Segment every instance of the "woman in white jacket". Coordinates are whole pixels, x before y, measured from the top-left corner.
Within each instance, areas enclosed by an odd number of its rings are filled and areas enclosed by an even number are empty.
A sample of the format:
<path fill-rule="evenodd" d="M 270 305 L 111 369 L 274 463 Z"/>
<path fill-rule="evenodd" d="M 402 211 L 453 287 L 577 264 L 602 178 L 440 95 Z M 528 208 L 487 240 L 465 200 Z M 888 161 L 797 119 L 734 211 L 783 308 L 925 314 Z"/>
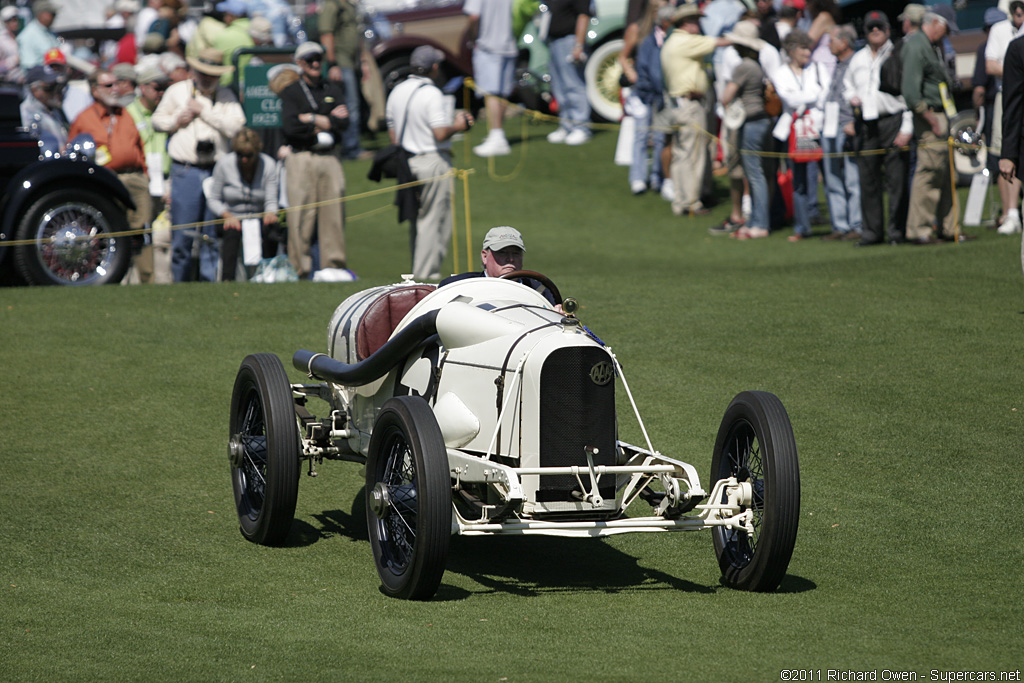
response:
<path fill-rule="evenodd" d="M 785 37 L 782 48 L 790 60 L 769 75 L 783 104 L 783 111 L 774 130 L 774 137 L 781 141 L 787 141 L 791 133 L 793 119 L 808 116 L 816 131 L 820 132 L 824 117 L 820 103 L 823 93 L 822 81 L 815 66 L 810 63 L 811 41 L 807 34 L 799 30 L 794 30 Z M 799 241 L 810 236 L 811 229 L 810 220 L 811 208 L 816 199 L 813 195 L 817 187 L 816 179 L 811 176 L 819 171 L 815 162 L 791 162 L 793 173 L 793 196 L 794 234 L 789 237 L 789 241 Z"/>

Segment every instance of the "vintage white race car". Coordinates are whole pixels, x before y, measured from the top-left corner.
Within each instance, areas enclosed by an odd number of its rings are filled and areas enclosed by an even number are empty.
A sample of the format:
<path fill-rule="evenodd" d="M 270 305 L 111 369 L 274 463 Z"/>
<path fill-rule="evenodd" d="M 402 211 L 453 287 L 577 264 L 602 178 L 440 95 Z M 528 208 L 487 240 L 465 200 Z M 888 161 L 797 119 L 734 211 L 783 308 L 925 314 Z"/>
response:
<path fill-rule="evenodd" d="M 274 546 L 285 542 L 294 516 L 302 460 L 312 476 L 325 458 L 365 463 L 367 520 L 374 559 L 386 594 L 424 600 L 435 594 L 444 574 L 451 535 L 506 535 L 605 536 L 619 533 L 710 529 L 725 586 L 765 592 L 776 589 L 787 571 L 797 533 L 800 495 L 797 450 L 788 415 L 778 398 L 766 392 L 741 392 L 728 406 L 716 439 L 707 491 L 692 465 L 664 456 L 651 445 L 616 355 L 575 317 L 576 301 L 566 298 L 559 313 L 541 293 L 515 280 L 525 275 L 546 286 L 561 302 L 556 286 L 543 275 L 522 270 L 505 279 L 473 278 L 438 287 L 409 281 L 365 290 L 343 301 L 329 322 L 326 353 L 296 351 L 292 363 L 317 383 L 291 384 L 276 354 L 253 354 L 243 360 L 232 393 L 229 451 L 235 500 L 243 536 L 257 543 Z M 627 393 L 646 443 L 641 447 L 618 441 L 615 394 L 617 383 Z M 318 419 L 306 408 L 310 398 L 325 402 L 329 410 Z M 627 516 L 627 508 L 645 505 L 651 508 L 645 516 Z"/>

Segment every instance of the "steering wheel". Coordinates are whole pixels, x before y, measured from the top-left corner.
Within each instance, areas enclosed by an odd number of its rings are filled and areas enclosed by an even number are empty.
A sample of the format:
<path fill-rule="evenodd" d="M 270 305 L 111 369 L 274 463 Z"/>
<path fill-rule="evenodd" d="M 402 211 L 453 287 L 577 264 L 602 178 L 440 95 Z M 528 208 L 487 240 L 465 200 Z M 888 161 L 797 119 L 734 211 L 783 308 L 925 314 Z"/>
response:
<path fill-rule="evenodd" d="M 546 276 L 538 272 L 527 270 L 517 270 L 501 275 L 499 279 L 513 279 L 528 278 L 539 282 L 553 295 L 556 305 L 562 303 L 562 297 L 556 285 Z"/>

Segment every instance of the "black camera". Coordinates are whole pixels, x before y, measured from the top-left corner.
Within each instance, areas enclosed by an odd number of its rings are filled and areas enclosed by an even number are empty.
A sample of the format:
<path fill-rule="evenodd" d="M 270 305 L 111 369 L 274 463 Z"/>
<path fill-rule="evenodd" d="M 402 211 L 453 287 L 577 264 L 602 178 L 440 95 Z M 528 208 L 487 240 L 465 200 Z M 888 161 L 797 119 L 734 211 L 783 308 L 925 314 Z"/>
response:
<path fill-rule="evenodd" d="M 215 146 L 213 140 L 198 140 L 196 144 L 197 165 L 202 166 L 213 166 L 215 162 Z"/>

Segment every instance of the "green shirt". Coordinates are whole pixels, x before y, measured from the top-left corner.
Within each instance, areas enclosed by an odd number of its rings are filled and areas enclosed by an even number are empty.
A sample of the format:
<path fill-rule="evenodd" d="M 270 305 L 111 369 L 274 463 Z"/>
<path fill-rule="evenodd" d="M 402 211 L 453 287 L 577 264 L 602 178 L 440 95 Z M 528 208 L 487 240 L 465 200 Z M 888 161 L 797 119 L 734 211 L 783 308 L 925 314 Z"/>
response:
<path fill-rule="evenodd" d="M 902 92 L 907 108 L 920 114 L 929 108 L 941 109 L 942 103 L 939 85 L 947 80 L 947 71 L 940 60 L 935 47 L 924 32 L 919 30 L 904 40 L 901 50 L 902 72 Z"/>
<path fill-rule="evenodd" d="M 171 161 L 167 151 L 168 133 L 156 131 L 151 122 L 153 112 L 145 109 L 137 97 L 125 108 L 135 123 L 143 145 L 143 150 L 148 159 L 149 155 L 158 153 L 162 155 L 163 161 L 162 170 L 165 178 L 169 177 Z"/>
<path fill-rule="evenodd" d="M 321 34 L 328 33 L 333 34 L 335 45 L 333 59 L 340 68 L 354 68 L 359 63 L 361 47 L 361 29 L 357 9 L 354 3 L 344 0 L 326 0 L 322 5 L 319 17 L 318 28 Z"/>
<path fill-rule="evenodd" d="M 249 34 L 250 20 L 246 18 L 237 18 L 213 39 L 213 47 L 223 52 L 225 65 L 233 65 L 232 57 L 237 49 L 253 47 L 255 43 Z M 231 72 L 221 76 L 220 83 L 228 87 L 232 82 L 235 73 Z M 240 73 L 251 58 L 251 54 L 239 58 L 238 68 Z M 238 77 L 241 79 L 241 72 Z"/>

